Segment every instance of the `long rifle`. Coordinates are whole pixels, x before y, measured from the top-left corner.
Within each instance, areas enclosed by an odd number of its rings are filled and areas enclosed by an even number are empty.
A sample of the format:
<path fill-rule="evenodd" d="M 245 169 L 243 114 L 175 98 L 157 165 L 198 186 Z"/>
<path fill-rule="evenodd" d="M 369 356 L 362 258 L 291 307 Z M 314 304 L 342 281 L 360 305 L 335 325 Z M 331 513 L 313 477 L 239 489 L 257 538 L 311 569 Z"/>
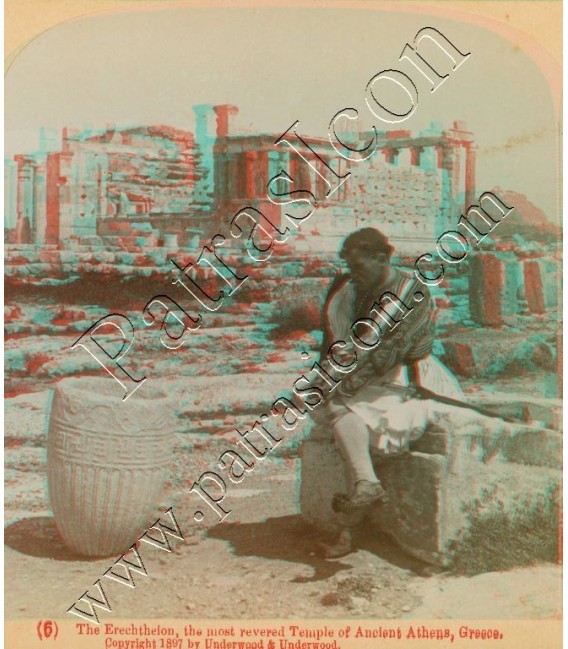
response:
<path fill-rule="evenodd" d="M 411 398 L 416 397 L 422 399 L 429 399 L 441 403 L 471 410 L 488 417 L 497 418 L 509 423 L 521 423 L 528 424 L 525 420 L 517 417 L 505 416 L 495 411 L 485 408 L 457 399 L 440 395 L 419 385 L 412 384 L 409 386 L 403 386 L 392 383 L 384 383 L 383 385 L 387 386 L 392 389 L 399 391 Z"/>

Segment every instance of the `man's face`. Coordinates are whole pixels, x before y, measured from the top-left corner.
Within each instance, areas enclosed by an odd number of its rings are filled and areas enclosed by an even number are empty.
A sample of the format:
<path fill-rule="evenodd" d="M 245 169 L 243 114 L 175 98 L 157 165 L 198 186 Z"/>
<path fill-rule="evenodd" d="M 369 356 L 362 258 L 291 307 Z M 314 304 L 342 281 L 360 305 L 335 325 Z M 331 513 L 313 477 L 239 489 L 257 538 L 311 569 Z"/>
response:
<path fill-rule="evenodd" d="M 389 266 L 389 258 L 387 254 L 383 253 L 376 253 L 366 250 L 353 249 L 346 257 L 346 262 L 350 270 L 353 280 L 359 287 L 364 288 L 379 285 L 386 279 Z"/>

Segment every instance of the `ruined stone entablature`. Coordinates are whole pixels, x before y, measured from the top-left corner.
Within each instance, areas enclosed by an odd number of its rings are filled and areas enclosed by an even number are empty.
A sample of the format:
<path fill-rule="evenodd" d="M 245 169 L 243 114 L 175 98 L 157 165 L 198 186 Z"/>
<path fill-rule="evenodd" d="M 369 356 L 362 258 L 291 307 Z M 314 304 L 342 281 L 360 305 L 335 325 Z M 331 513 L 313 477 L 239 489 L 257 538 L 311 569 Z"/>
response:
<path fill-rule="evenodd" d="M 459 218 L 459 214 L 475 201 L 475 139 L 462 122 L 455 122 L 445 131 L 437 124 L 413 136 L 408 130 L 379 131 L 376 153 L 368 160 L 352 163 L 339 156 L 328 138 L 302 136 L 306 144 L 322 159 L 315 162 L 319 173 L 326 174 L 325 163 L 341 175 L 352 173 L 334 194 L 326 198 L 326 184 L 319 174 L 289 147 L 275 145 L 279 134 L 235 132 L 233 122 L 239 111 L 235 106 L 195 105 L 195 134 L 166 126 L 152 126 L 121 128 L 109 126 L 99 132 L 62 129 L 60 150 L 13 157 L 5 176 L 9 197 L 6 224 L 9 242 L 41 245 L 102 237 L 103 245 L 164 245 L 172 242 L 190 247 L 199 234 L 203 239 L 215 233 L 238 210 L 249 205 L 264 211 L 279 223 L 286 221 L 285 197 L 278 203 L 267 199 L 267 184 L 282 170 L 294 180 L 293 189 L 305 189 L 317 197 L 318 212 L 302 224 L 300 236 L 290 238 L 291 246 L 309 249 L 305 239 L 319 237 L 315 249 L 330 250 L 337 244 L 337 237 L 362 224 L 381 226 L 396 243 L 405 245 L 410 231 L 414 235 L 408 252 L 428 244 Z M 370 133 L 346 133 L 353 143 L 368 141 Z"/>

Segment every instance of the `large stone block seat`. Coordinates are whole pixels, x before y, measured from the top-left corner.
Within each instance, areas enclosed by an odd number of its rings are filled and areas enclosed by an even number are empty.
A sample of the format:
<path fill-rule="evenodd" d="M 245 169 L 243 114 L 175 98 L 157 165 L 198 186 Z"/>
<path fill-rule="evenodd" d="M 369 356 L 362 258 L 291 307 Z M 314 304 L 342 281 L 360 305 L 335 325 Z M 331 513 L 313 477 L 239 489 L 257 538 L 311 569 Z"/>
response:
<path fill-rule="evenodd" d="M 544 427 L 506 422 L 465 409 L 437 405 L 436 414 L 422 437 L 411 445 L 410 451 L 398 457 L 374 458 L 376 470 L 389 496 L 389 504 L 376 506 L 361 524 L 369 532 L 388 532 L 407 553 L 429 563 L 445 567 L 455 563 L 494 566 L 529 563 L 539 559 L 555 559 L 557 549 L 562 438 L 561 433 Z M 348 492 L 345 465 L 334 443 L 329 426 L 317 423 L 301 447 L 301 511 L 304 518 L 321 531 L 330 532 L 338 529 L 338 522 L 330 506 L 334 492 Z M 539 405 L 550 411 L 559 408 L 558 400 L 543 399 Z M 470 565 L 461 565 L 466 570 L 477 570 Z"/>

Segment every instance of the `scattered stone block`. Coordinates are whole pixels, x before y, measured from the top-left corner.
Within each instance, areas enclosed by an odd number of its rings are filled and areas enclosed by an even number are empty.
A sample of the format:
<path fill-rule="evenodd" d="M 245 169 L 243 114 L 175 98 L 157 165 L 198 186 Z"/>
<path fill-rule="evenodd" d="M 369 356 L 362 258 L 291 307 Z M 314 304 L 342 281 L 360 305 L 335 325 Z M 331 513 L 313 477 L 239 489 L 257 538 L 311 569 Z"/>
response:
<path fill-rule="evenodd" d="M 524 293 L 523 284 L 523 275 L 521 263 L 515 258 L 507 258 L 503 260 L 504 280 L 501 295 L 502 315 L 506 317 L 519 313 L 522 307 L 522 302 Z"/>
<path fill-rule="evenodd" d="M 444 352 L 442 359 L 445 364 L 455 373 L 461 376 L 469 377 L 473 375 L 476 368 L 476 364 L 474 354 L 471 345 L 465 342 L 449 341 L 445 341 L 443 345 Z"/>
<path fill-rule="evenodd" d="M 476 254 L 470 264 L 469 300 L 471 317 L 476 323 L 481 325 L 498 326 L 502 324 L 502 316 L 501 293 L 504 282 L 504 263 L 494 254 Z"/>
<path fill-rule="evenodd" d="M 541 258 L 535 261 L 539 266 L 541 278 L 545 278 L 543 285 L 543 297 L 545 309 L 554 308 L 558 306 L 561 289 L 560 285 L 561 269 L 559 262 L 555 259 Z"/>
<path fill-rule="evenodd" d="M 545 307 L 543 293 L 543 286 L 540 269 L 538 262 L 534 260 L 524 261 L 524 271 L 525 297 L 530 313 L 544 313 Z"/>

